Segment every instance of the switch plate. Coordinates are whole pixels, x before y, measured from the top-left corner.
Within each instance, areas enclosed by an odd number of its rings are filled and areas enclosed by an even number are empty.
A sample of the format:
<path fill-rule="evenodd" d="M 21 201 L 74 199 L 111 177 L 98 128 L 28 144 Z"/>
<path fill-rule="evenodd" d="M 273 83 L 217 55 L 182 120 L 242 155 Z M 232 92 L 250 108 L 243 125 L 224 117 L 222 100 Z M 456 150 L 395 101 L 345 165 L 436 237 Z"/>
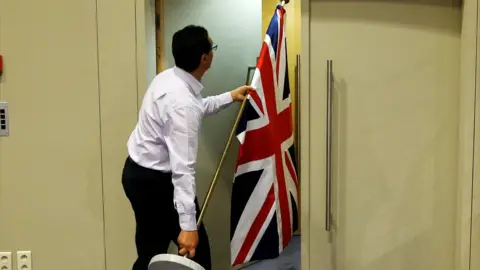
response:
<path fill-rule="evenodd" d="M 17 269 L 20 270 L 32 270 L 32 256 L 31 251 L 17 251 Z"/>
<path fill-rule="evenodd" d="M 0 270 L 13 270 L 12 255 L 12 253 L 10 252 L 0 252 Z"/>
<path fill-rule="evenodd" d="M 8 107 L 8 103 L 6 102 L 0 102 L 0 137 L 5 136 L 9 136 L 9 126 Z"/>

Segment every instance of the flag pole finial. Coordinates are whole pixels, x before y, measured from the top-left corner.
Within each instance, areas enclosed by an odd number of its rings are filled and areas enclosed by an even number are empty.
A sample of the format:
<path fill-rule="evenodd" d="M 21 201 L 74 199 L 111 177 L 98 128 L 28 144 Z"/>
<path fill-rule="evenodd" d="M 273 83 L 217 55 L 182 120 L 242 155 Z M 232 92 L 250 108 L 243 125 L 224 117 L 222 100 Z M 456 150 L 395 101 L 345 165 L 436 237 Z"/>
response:
<path fill-rule="evenodd" d="M 281 0 L 281 5 L 284 6 L 284 5 L 289 3 L 291 1 L 289 0 L 283 0 L 282 2 Z"/>

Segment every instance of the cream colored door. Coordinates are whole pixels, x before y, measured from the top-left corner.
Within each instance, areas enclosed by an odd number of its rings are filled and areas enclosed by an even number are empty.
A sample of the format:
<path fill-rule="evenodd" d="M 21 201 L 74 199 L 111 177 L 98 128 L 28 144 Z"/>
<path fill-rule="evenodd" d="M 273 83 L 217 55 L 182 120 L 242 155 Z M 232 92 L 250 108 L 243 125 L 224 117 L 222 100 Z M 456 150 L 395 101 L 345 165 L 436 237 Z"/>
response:
<path fill-rule="evenodd" d="M 10 112 L 10 137 L 0 137 L 0 251 L 32 250 L 34 269 L 42 270 L 102 270 L 105 264 L 102 203 L 99 100 L 97 51 L 96 0 L 82 0 L 16 1 L 0 0 L 0 53 L 4 58 L 5 69 L 1 84 L 0 100 L 9 102 Z"/>
<path fill-rule="evenodd" d="M 413 1 L 342 1 L 312 0 L 310 8 L 310 108 L 311 115 L 310 150 L 310 269 L 363 270 L 453 270 L 455 262 L 457 207 L 457 179 L 460 69 L 461 9 L 453 6 L 451 0 Z M 328 234 L 325 227 L 326 173 L 327 60 L 332 60 L 333 72 L 331 184 L 331 230 Z"/>

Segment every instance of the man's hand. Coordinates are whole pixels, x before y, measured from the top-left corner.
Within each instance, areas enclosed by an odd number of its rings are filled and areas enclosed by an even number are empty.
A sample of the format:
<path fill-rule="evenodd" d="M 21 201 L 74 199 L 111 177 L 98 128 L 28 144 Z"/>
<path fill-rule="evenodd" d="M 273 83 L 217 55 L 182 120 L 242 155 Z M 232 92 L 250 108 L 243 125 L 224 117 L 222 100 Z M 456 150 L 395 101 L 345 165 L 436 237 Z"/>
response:
<path fill-rule="evenodd" d="M 198 231 L 185 231 L 181 230 L 177 240 L 179 247 L 179 253 L 180 255 L 184 255 L 188 253 L 188 257 L 193 258 L 195 255 L 195 250 L 199 242 Z"/>
<path fill-rule="evenodd" d="M 236 101 L 243 101 L 246 97 L 249 91 L 255 91 L 255 89 L 253 87 L 245 85 L 246 86 L 242 86 L 230 92 L 233 100 Z"/>

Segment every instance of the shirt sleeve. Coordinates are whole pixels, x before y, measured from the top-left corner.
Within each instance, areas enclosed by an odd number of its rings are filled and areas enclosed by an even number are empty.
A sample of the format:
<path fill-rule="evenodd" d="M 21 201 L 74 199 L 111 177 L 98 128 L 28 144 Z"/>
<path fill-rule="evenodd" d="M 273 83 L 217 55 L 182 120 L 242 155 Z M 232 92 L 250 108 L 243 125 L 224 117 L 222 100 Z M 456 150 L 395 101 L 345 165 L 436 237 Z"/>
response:
<path fill-rule="evenodd" d="M 203 104 L 205 111 L 205 116 L 208 116 L 214 114 L 227 107 L 234 102 L 230 93 L 231 92 L 227 92 L 222 94 L 214 96 L 203 98 Z"/>
<path fill-rule="evenodd" d="M 172 172 L 172 180 L 174 188 L 174 204 L 179 216 L 179 223 L 182 230 L 187 231 L 192 231 L 197 230 L 195 200 L 196 192 L 195 177 L 195 166 L 197 154 L 199 125 L 201 120 L 201 113 L 198 108 L 190 106 L 182 106 L 172 109 L 169 113 L 168 131 L 165 137 L 166 144 L 167 144 Z"/>

